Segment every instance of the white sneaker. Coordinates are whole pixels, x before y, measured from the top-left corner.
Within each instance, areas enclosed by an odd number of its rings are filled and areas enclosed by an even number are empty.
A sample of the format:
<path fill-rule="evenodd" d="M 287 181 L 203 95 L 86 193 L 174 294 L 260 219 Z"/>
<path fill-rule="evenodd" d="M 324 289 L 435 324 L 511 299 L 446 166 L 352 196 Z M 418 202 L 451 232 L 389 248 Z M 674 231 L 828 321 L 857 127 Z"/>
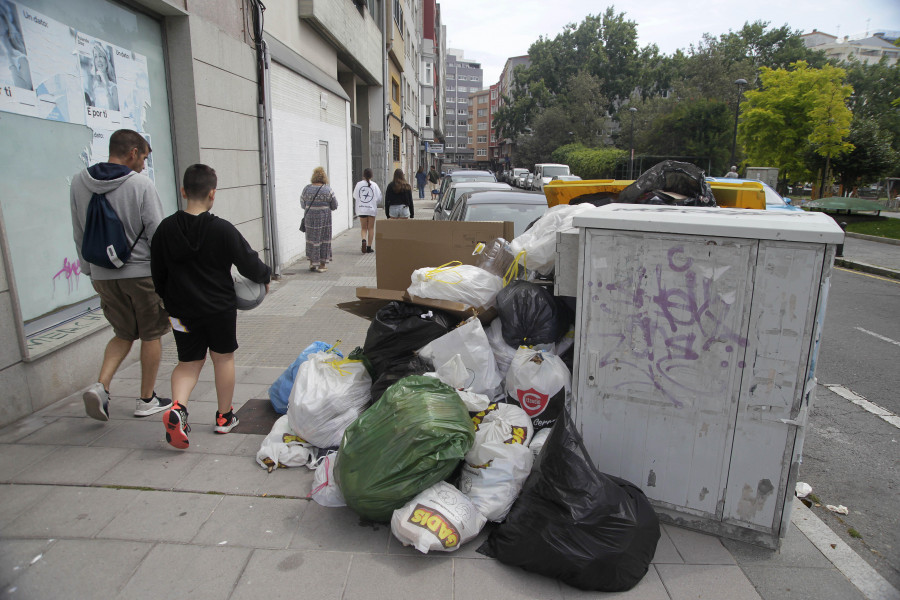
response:
<path fill-rule="evenodd" d="M 152 415 L 165 410 L 172 406 L 172 400 L 168 398 L 159 398 L 154 391 L 151 399 L 146 401 L 139 398 L 136 401 L 136 407 L 134 412 L 134 416 L 141 417 Z"/>
<path fill-rule="evenodd" d="M 92 418 L 101 421 L 109 421 L 109 394 L 101 383 L 97 382 L 90 386 L 83 394 L 83 398 L 86 414 Z"/>

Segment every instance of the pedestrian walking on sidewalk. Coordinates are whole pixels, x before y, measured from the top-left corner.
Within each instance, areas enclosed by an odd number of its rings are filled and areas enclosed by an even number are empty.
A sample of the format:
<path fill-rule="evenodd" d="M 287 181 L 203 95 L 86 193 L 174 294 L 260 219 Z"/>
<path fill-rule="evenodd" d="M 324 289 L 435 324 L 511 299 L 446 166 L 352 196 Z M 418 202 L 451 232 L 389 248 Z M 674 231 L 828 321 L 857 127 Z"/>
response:
<path fill-rule="evenodd" d="M 428 180 L 430 184 L 431 192 L 433 199 L 435 192 L 439 189 L 440 175 L 433 164 L 428 173 Z"/>
<path fill-rule="evenodd" d="M 391 183 L 387 185 L 385 192 L 385 211 L 388 218 L 401 218 L 405 219 L 414 217 L 414 208 L 410 184 L 406 180 L 402 169 L 396 169 Z"/>
<path fill-rule="evenodd" d="M 331 212 L 338 208 L 336 196 L 328 184 L 327 176 L 323 167 L 316 167 L 313 171 L 310 184 L 303 189 L 301 195 L 301 206 L 304 211 L 304 218 L 306 241 L 306 254 L 310 264 L 310 271 L 321 273 L 327 271 L 326 263 L 332 261 L 332 219 Z"/>
<path fill-rule="evenodd" d="M 166 441 L 180 450 L 189 447 L 188 400 L 197 382 L 208 352 L 213 362 L 217 404 L 214 431 L 221 434 L 228 433 L 239 423 L 232 406 L 235 383 L 234 351 L 239 347 L 236 338 L 236 296 L 231 271 L 233 264 L 244 277 L 269 288 L 270 271 L 233 224 L 209 212 L 214 203 L 217 181 L 216 171 L 203 163 L 187 167 L 183 179 L 182 195 L 187 200 L 185 209 L 162 220 L 151 242 L 152 281 L 170 315 L 179 361 L 171 376 L 173 406 L 163 414 Z"/>
<path fill-rule="evenodd" d="M 422 166 L 419 166 L 416 175 L 416 180 L 418 192 L 418 197 L 420 200 L 425 198 L 424 192 L 427 180 L 427 175 L 426 175 Z"/>
<path fill-rule="evenodd" d="M 366 168 L 363 173 L 364 179 L 358 182 L 354 189 L 353 195 L 356 213 L 359 217 L 362 237 L 361 248 L 362 253 L 374 253 L 372 246 L 377 208 L 384 201 L 378 184 L 372 181 L 373 172 L 371 168 Z"/>
<path fill-rule="evenodd" d="M 89 387 L 82 395 L 87 416 L 108 422 L 111 379 L 137 339 L 141 340 L 141 381 L 140 398 L 136 399 L 135 416 L 144 417 L 165 410 L 172 404 L 170 399 L 157 397 L 154 388 L 162 351 L 160 338 L 169 330 L 169 321 L 151 281 L 151 264 L 150 241 L 163 217 L 163 208 L 156 188 L 149 178 L 140 174 L 152 149 L 145 138 L 135 131 L 122 129 L 110 135 L 108 161 L 95 164 L 73 176 L 70 188 L 70 200 L 74 239 L 82 272 L 90 277 L 92 285 L 99 296 L 102 310 L 113 329 L 114 336 L 107 344 L 97 382 Z M 105 266 L 91 263 L 83 257 L 83 244 L 90 205 L 93 223 L 112 224 L 103 210 L 105 202 L 118 218 L 130 252 L 123 261 L 114 253 L 118 266 L 108 258 Z M 108 241 L 100 241 L 104 236 L 93 235 L 103 228 L 91 227 L 89 243 L 99 241 L 104 250 Z"/>

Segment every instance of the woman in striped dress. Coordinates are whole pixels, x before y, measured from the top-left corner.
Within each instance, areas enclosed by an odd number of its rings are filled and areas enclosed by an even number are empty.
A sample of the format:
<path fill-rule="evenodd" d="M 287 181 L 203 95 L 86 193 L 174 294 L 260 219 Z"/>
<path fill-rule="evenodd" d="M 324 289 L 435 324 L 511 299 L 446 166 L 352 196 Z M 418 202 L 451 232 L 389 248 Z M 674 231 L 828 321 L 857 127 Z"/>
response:
<path fill-rule="evenodd" d="M 322 273 L 327 270 L 326 263 L 332 261 L 332 219 L 331 212 L 337 209 L 337 201 L 335 195 L 329 185 L 325 171 L 322 167 L 316 167 L 312 174 L 311 183 L 304 188 L 301 194 L 301 205 L 304 211 L 306 243 L 306 254 L 310 264 L 310 271 Z"/>

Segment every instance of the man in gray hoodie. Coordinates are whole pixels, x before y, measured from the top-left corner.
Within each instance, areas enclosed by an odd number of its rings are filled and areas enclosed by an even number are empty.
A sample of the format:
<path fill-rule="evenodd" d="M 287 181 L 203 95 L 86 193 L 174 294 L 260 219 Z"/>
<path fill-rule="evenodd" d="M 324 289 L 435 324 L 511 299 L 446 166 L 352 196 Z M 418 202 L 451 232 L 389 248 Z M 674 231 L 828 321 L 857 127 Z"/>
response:
<path fill-rule="evenodd" d="M 162 204 L 152 180 L 140 174 L 151 149 L 147 141 L 138 132 L 124 129 L 115 132 L 110 136 L 108 162 L 98 163 L 74 175 L 70 188 L 70 197 L 74 239 L 81 265 L 81 271 L 90 276 L 94 288 L 100 297 L 103 313 L 112 326 L 114 335 L 106 347 L 97 383 L 90 386 L 82 395 L 87 415 L 101 421 L 109 421 L 110 383 L 118 368 L 129 352 L 135 340 L 141 339 L 141 398 L 136 400 L 135 416 L 144 417 L 165 410 L 171 406 L 171 399 L 158 397 L 153 389 L 161 358 L 161 338 L 170 328 L 168 317 L 153 285 L 150 266 L 150 242 L 163 216 Z M 88 206 L 94 194 L 104 194 L 123 226 L 129 245 L 135 244 L 130 256 L 122 267 L 113 269 L 88 263 L 82 256 L 82 244 Z"/>

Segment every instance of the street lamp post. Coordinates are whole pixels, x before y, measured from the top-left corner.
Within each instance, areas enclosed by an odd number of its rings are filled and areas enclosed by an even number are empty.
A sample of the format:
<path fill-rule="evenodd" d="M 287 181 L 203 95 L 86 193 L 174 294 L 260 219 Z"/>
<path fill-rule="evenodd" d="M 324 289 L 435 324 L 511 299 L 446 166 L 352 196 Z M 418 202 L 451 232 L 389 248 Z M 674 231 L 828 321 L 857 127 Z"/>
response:
<path fill-rule="evenodd" d="M 738 90 L 735 111 L 735 116 L 731 154 L 729 165 L 734 165 L 735 163 L 736 139 L 739 114 L 739 108 L 742 91 L 747 82 L 746 80 L 741 78 L 736 80 L 734 83 L 738 86 Z"/>
<path fill-rule="evenodd" d="M 637 110 L 635 107 L 630 107 L 629 110 L 631 114 L 631 120 L 630 143 L 630 156 L 628 178 L 633 180 L 633 172 L 634 150 L 634 117 Z"/>

